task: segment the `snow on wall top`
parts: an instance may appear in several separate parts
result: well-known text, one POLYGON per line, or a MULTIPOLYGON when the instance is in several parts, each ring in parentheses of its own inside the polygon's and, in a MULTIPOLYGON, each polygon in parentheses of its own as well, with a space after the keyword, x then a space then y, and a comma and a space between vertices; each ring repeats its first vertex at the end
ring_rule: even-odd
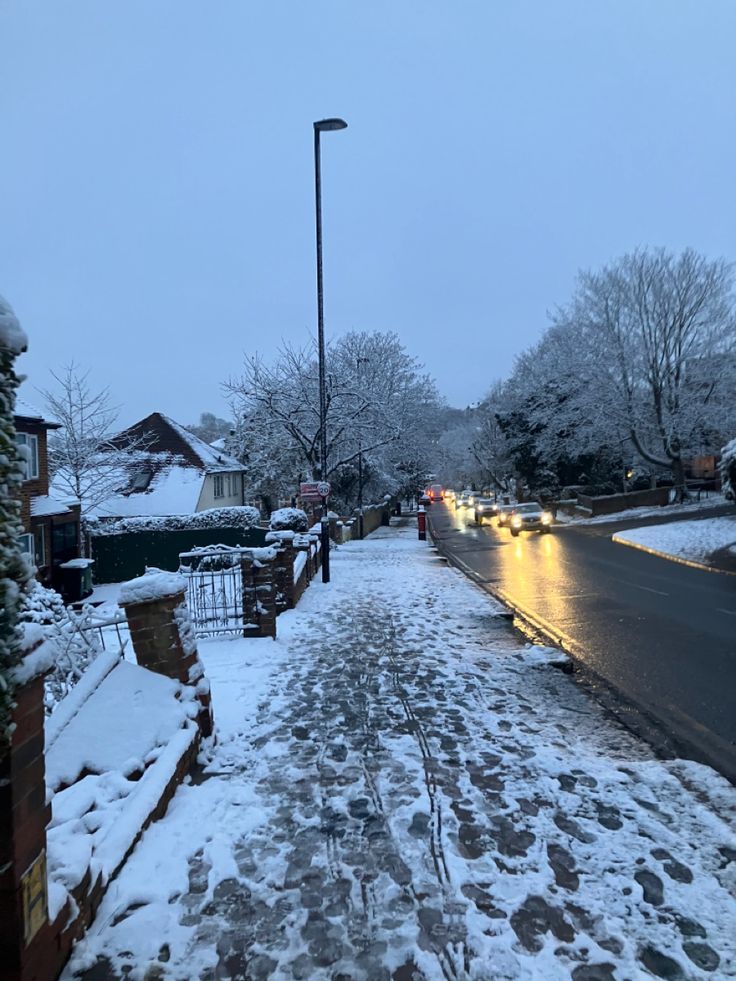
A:
POLYGON ((185 592, 186 588, 186 580, 177 573, 156 571, 147 573, 126 583, 121 587, 119 595, 119 604, 123 606, 138 603, 150 602, 185 592))
POLYGON ((24 685, 40 674, 44 674, 52 668, 59 653, 56 643, 48 636, 46 628, 40 624, 30 623, 22 623, 22 646, 25 654, 19 665, 12 669, 12 680, 17 685, 24 685))
POLYGON ((106 676, 92 696, 83 704, 74 718, 59 734, 46 757, 46 777, 48 789, 55 790, 61 785, 73 783, 83 771, 100 774, 109 771, 116 771, 127 777, 132 772, 143 770, 157 748, 165 745, 188 721, 186 706, 176 699, 178 682, 124 661, 106 676))
POLYGON ((28 343, 27 337, 20 324, 10 304, 0 294, 0 345, 18 355, 27 349, 28 343))

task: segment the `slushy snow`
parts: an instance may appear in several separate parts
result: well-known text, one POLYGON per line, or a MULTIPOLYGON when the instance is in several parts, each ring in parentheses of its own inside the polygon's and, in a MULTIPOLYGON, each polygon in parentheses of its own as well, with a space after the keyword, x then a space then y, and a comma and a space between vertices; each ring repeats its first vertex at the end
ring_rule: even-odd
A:
POLYGON ((722 978, 732 973, 736 951, 734 789, 710 769, 684 759, 663 762, 609 719, 572 678, 554 666, 559 653, 523 645, 500 614, 500 607, 407 530, 383 529, 370 538, 333 551, 331 585, 312 581, 297 609, 279 617, 277 639, 209 640, 198 645, 211 685, 218 741, 196 781, 179 788, 164 819, 150 827, 109 890, 86 938, 79 944, 63 977, 68 980, 101 960, 113 976, 180 978, 520 979, 722 978))

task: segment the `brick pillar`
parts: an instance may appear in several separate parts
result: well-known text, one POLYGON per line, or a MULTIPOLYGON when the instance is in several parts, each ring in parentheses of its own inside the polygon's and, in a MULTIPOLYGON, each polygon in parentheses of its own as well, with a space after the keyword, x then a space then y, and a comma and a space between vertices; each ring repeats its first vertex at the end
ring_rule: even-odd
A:
POLYGON ((4 979, 51 978, 56 976, 59 964, 48 964, 49 925, 47 919, 47 888, 45 858, 47 825, 51 816, 51 808, 46 802, 44 747, 44 676, 38 676, 17 688, 12 716, 15 725, 9 749, 0 761, 0 976, 4 979))
POLYGON ((260 636, 276 638, 276 586, 274 580, 274 563, 255 561, 253 565, 253 578, 257 603, 257 620, 260 636))
POLYGON ((274 564, 274 573, 277 593, 276 597, 277 613, 280 613, 287 609, 293 609, 295 604, 294 597, 294 567, 295 553, 293 542, 289 540, 283 540, 274 564))
MULTIPOLYGON (((195 688, 199 707, 197 722, 203 737, 211 736, 213 729, 213 717, 209 684, 205 676, 203 667, 198 655, 195 636, 185 599, 185 585, 167 595, 158 595, 154 598, 139 600, 126 597, 125 586, 122 591, 120 604, 125 611, 138 664, 143 667, 195 688)), ((132 581, 138 583, 147 577, 132 581)), ((166 575, 169 580, 175 577, 166 575)))

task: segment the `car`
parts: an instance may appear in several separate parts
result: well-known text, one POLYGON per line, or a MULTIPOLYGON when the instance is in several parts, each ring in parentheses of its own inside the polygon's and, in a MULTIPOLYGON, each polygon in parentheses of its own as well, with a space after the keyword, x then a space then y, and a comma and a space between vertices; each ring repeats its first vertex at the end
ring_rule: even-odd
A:
POLYGON ((424 507, 428 506, 432 504, 432 499, 430 495, 425 491, 419 496, 418 500, 418 504, 424 507))
POLYGON ((497 514, 497 523, 498 527, 503 527, 507 526, 512 512, 513 512, 517 505, 503 505, 499 506, 497 514))
POLYGON ((484 519, 491 519, 498 511, 499 506, 492 498, 486 497, 481 497, 476 500, 474 513, 475 523, 478 525, 482 525, 484 519))
POLYGON ((455 503, 455 508, 467 507, 471 506, 472 502, 472 492, 467 490, 456 496, 455 503))
POLYGON ((445 489, 444 495, 446 501, 455 503, 456 498, 456 492, 451 489, 445 489))
POLYGON ((445 492, 443 486, 438 483, 434 483, 429 488, 427 492, 433 502, 439 502, 444 500, 445 496, 445 492))
POLYGON ((536 501, 517 505, 511 511, 508 522, 510 530, 512 536, 517 537, 522 530, 537 530, 543 533, 550 533, 553 517, 551 512, 544 510, 536 501))

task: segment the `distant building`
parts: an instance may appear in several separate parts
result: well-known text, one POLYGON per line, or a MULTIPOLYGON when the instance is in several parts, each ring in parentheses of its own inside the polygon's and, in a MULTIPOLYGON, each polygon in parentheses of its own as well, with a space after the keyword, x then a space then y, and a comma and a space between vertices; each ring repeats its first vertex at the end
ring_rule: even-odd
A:
POLYGON ((119 486, 114 494, 91 512, 91 517, 162 516, 191 513, 211 508, 238 506, 244 503, 243 482, 244 469, 239 462, 222 451, 211 446, 165 415, 154 412, 112 438, 109 445, 117 451, 131 447, 129 458, 121 464, 119 486))
POLYGON ((60 568, 61 564, 79 556, 80 505, 78 501, 68 501, 49 492, 48 452, 47 442, 48 432, 62 428, 59 423, 47 417, 22 397, 17 397, 14 418, 18 444, 26 449, 25 478, 21 486, 21 519, 24 529, 20 542, 22 550, 34 558, 38 571, 38 578, 45 585, 60 589, 62 576, 60 568))

